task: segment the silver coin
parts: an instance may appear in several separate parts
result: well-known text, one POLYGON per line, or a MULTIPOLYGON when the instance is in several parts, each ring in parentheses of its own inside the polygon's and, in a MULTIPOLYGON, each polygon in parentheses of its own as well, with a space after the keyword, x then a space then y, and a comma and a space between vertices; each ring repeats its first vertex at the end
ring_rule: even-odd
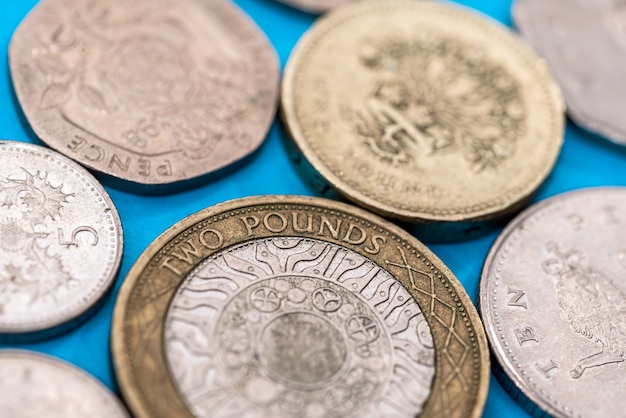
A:
POLYGON ((128 418, 129 416, 120 402, 108 389, 87 373, 69 364, 54 358, 33 352, 20 350, 0 350, 0 416, 9 418, 86 418, 128 418))
POLYGON ((494 354, 510 380, 512 393, 522 401, 530 399, 544 411, 554 416, 573 417, 598 417, 623 416, 626 404, 623 394, 626 389, 626 253, 626 188, 596 188, 567 193, 537 204, 518 216, 502 233, 490 251, 483 270, 480 287, 480 301, 483 320, 494 354))
POLYGON ((525 38, 547 61, 552 72, 562 88, 568 109, 568 114, 576 123, 589 130, 605 136, 613 142, 626 145, 626 122, 622 110, 626 105, 626 85, 623 81, 623 75, 626 68, 626 2, 618 0, 517 0, 513 12, 515 24, 525 38))
POLYGON ((10 339, 24 333, 30 336, 46 336, 77 323, 94 309, 113 283, 121 261, 123 241, 121 223, 115 207, 105 190, 86 170, 67 158, 45 148, 20 142, 0 141, 0 338, 10 339))
POLYGON ((114 0, 43 0, 35 7, 15 31, 9 50, 11 74, 17 97, 33 130, 46 144, 86 166, 111 176, 121 186, 132 186, 135 191, 179 191, 182 184, 189 184, 243 160, 259 147, 268 131, 277 107, 279 67, 277 56, 268 40, 248 17, 229 0, 133 0, 122 2, 114 0))
POLYGON ((218 253, 193 270, 177 291, 167 314, 164 335, 167 360, 174 379, 188 407, 196 417, 356 417, 367 416, 412 417, 418 415, 429 396, 435 371, 435 355, 431 330, 416 302, 402 285, 386 270, 351 250, 319 240, 283 237, 274 239, 258 239, 218 253))

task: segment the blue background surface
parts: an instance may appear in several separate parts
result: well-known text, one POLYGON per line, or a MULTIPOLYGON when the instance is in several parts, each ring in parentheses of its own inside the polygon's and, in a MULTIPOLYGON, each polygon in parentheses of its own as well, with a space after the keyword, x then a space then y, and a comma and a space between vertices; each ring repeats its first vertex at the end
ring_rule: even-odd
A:
MULTIPOLYGON (((134 262, 151 241, 171 225, 194 212, 223 201, 246 196, 268 194, 314 194, 297 175, 282 146, 280 126, 276 120, 264 145, 249 163, 229 175, 204 186, 182 193, 157 197, 139 196, 107 188, 120 213, 125 235, 125 250, 120 272, 112 296, 95 316, 78 328, 61 336, 38 343, 1 345, 35 350, 62 358, 88 371, 112 389, 117 390, 113 373, 109 348, 111 317, 116 295, 123 280, 134 262)), ((537 201, 562 192, 585 187, 605 185, 626 185, 626 149, 613 146, 607 142, 568 123, 564 146, 554 171, 532 200, 537 201)), ((0 138, 36 142, 21 121, 20 110, 15 107, 14 94, 8 69, 7 54, 10 37, 21 20, 35 4, 35 0, 0 1, 0 46, 5 52, 0 55, 0 138)), ((237 0, 236 3, 248 13, 268 36, 278 53, 283 69, 290 52, 303 32, 313 23, 315 16, 301 12, 271 0, 237 0)), ((475 302, 477 298, 479 277, 483 261, 497 235, 497 231, 490 235, 464 243, 431 245, 431 249, 448 265, 461 281, 475 302)), ((528 416, 508 395, 496 380, 492 378, 484 417, 524 417, 528 416)), ((459 3, 480 11, 510 26, 510 0, 460 0, 459 3)))

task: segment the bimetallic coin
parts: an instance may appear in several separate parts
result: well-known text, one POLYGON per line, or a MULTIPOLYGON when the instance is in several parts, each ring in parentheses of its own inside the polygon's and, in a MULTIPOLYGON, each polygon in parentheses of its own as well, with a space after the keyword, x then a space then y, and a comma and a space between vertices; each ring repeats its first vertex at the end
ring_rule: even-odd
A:
POLYGON ((0 350, 0 409, 2 417, 21 418, 77 418, 81 417, 100 418, 130 418, 120 402, 110 391, 90 375, 72 365, 46 355, 20 350, 0 350))
POLYGON ((563 194, 535 205, 517 217, 503 232, 490 251, 483 270, 480 288, 480 300, 482 316, 493 351, 506 376, 500 374, 513 395, 536 416, 543 414, 562 417, 596 417, 623 416, 626 405, 623 395, 626 384, 626 371, 624 365, 626 343, 626 259, 626 188, 597 188, 563 194))
POLYGON ((349 199, 380 214, 413 223, 466 223, 494 219, 512 212, 525 202, 549 173, 558 155, 562 141, 564 119, 563 106, 558 90, 540 61, 525 44, 507 30, 477 14, 457 6, 435 2, 391 0, 356 2, 336 10, 320 19, 298 44, 287 65, 282 90, 282 113, 287 126, 302 154, 327 181, 349 199))
POLYGON ((0 140, 0 339, 12 340, 47 336, 77 324, 96 308, 114 281, 121 261, 123 244, 122 229, 117 211, 105 190, 83 167, 51 150, 30 144, 0 140))
POLYGON ((181 184, 221 170, 242 159, 258 148, 265 137, 276 110, 278 91, 278 63, 276 55, 268 41, 255 25, 228 0, 135 0, 122 4, 113 0, 72 1, 68 0, 43 0, 24 20, 14 34, 9 51, 11 72, 18 99, 27 118, 38 136, 51 147, 91 168, 133 185, 137 191, 162 191, 179 190, 181 184))
POLYGON ((580 126, 605 136, 610 140, 621 145, 626 145, 626 124, 621 111, 626 104, 626 86, 623 82, 623 75, 626 64, 626 2, 619 0, 556 0, 552 1, 532 0, 519 0, 514 4, 513 15, 516 26, 536 51, 546 59, 554 75, 559 82, 565 97, 569 116, 580 126))
POLYGON ((112 331, 112 349, 117 380, 130 408, 137 417, 294 417, 427 416, 480 417, 487 392, 489 365, 486 341, 473 305, 452 273, 425 247, 406 232, 360 209, 319 198, 269 196, 248 198, 220 204, 186 218, 159 237, 138 260, 123 285, 115 308, 112 331))

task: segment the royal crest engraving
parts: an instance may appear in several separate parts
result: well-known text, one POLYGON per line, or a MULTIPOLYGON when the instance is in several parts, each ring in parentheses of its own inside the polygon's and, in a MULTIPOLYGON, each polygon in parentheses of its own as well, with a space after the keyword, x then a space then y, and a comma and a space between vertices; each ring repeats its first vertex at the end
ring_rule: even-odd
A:
POLYGON ((198 417, 235 415, 267 417, 301 415, 306 417, 339 416, 416 416, 429 395, 434 372, 434 352, 431 332, 422 312, 405 288, 384 269, 356 253, 336 245, 312 239, 282 237, 275 239, 259 239, 218 253, 195 268, 179 288, 168 310, 164 335, 167 360, 177 386, 191 411, 198 417))
POLYGON ((356 105, 345 112, 345 116, 370 152, 381 161, 396 166, 400 165, 419 166, 420 160, 441 154, 456 153, 462 155, 474 172, 497 169, 515 150, 517 139, 523 135, 526 128, 526 112, 518 82, 506 69, 487 57, 480 47, 465 45, 458 40, 429 32, 421 36, 409 37, 388 37, 372 44, 369 40, 363 41, 359 57, 360 65, 375 76, 364 103, 356 105))

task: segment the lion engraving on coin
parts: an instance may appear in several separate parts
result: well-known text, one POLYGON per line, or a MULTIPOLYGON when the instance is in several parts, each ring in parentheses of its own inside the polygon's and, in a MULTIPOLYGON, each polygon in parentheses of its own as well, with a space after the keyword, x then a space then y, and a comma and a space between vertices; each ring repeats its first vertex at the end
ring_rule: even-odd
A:
POLYGON ((626 357, 626 296, 610 279, 593 268, 585 265, 583 252, 575 249, 565 252, 561 252, 556 243, 548 243, 548 250, 556 256, 542 262, 542 268, 546 275, 555 279, 556 293, 559 306, 566 316, 574 332, 592 341, 600 346, 600 351, 592 354, 579 360, 570 371, 570 376, 574 378, 580 378, 586 369, 623 362, 626 357))
POLYGON ((475 172, 495 169, 514 152, 516 141, 524 132, 526 112, 518 83, 504 67, 489 58, 485 52, 462 44, 455 40, 435 35, 410 38, 391 36, 376 43, 364 39, 359 57, 360 63, 375 76, 364 103, 345 111, 345 115, 369 150, 381 160, 392 165, 416 165, 417 160, 431 156, 454 153, 461 154, 475 172))

